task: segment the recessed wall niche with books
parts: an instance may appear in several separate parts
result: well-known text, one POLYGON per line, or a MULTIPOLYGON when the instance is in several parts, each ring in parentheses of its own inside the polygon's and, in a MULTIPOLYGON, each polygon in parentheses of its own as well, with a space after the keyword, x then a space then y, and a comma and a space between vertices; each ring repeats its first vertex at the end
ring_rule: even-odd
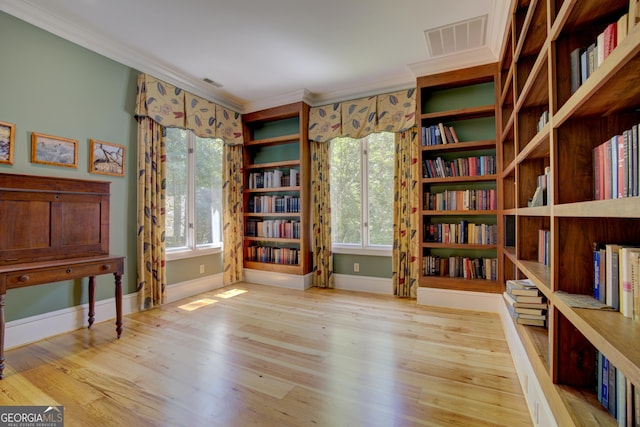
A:
POLYGON ((498 205, 500 198, 496 177, 501 168, 496 153, 496 129, 495 110, 497 67, 493 64, 417 78, 421 152, 422 177, 420 182, 421 212, 421 267, 420 286, 494 293, 502 292, 501 269, 498 260, 502 230, 498 205))
POLYGON ((308 139, 307 135, 309 106, 303 103, 296 103, 242 115, 246 141, 243 148, 244 176, 243 197, 244 217, 244 268, 302 275, 309 273, 311 266, 309 232, 309 206, 310 164, 308 139))
POLYGON ((640 118, 638 111, 640 88, 636 81, 640 70, 640 31, 637 25, 637 0, 577 0, 518 0, 514 3, 499 68, 500 72, 498 156, 504 158, 500 178, 505 193, 501 205, 509 235, 502 252, 506 279, 529 279, 548 301, 547 329, 516 324, 516 330, 558 425, 638 425, 640 413, 633 402, 640 402, 636 386, 640 384, 640 331, 635 320, 616 310, 578 308, 567 303, 566 294, 594 299, 595 286, 601 284, 594 257, 607 245, 640 246, 640 217, 637 176, 632 167, 640 156, 633 141, 640 118), (532 196, 540 184, 540 176, 545 176, 547 191, 546 203, 531 203, 532 196), (607 370, 613 383, 605 385, 603 366, 606 362, 607 370), (603 404, 603 387, 608 390, 607 398, 615 397, 615 406, 609 399, 603 404), (581 56, 590 68, 580 69, 581 56))

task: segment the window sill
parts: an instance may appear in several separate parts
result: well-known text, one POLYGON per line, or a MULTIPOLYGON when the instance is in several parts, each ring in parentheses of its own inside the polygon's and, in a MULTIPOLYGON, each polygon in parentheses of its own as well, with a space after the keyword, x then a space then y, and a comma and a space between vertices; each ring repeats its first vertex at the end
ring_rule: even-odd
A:
POLYGON ((337 254, 363 255, 367 256, 371 256, 392 257, 392 247, 378 248, 364 248, 360 247, 340 246, 332 246, 332 253, 337 254))
POLYGON ((209 255, 221 253, 222 251, 222 246, 217 246, 204 249, 194 250, 179 250, 168 252, 166 254, 166 260, 170 261, 182 259, 192 258, 209 255))

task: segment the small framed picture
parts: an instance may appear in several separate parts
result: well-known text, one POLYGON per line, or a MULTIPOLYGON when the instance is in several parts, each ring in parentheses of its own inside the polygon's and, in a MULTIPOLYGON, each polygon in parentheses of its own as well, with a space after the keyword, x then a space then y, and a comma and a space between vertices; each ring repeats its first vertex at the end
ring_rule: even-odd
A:
POLYGON ((111 175, 120 176, 124 176, 125 152, 125 146, 91 139, 90 142, 90 160, 89 171, 90 173, 111 175))
POLYGON ((78 144, 77 140, 32 132, 31 162, 45 164, 68 167, 77 168, 78 153, 77 148, 78 144))
POLYGON ((10 123, 0 122, 0 164, 13 164, 14 147, 15 135, 15 125, 10 123))

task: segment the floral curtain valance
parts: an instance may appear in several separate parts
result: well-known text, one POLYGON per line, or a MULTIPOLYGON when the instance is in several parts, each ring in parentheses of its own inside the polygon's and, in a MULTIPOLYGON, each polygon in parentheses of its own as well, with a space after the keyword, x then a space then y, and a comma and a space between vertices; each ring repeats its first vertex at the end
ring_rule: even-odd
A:
POLYGON ((172 85, 155 78, 147 74, 139 74, 138 79, 138 89, 135 114, 138 117, 148 117, 164 127, 176 127, 190 129, 199 137, 212 137, 221 138, 229 145, 243 144, 241 115, 225 108, 201 97, 194 95, 172 85))
POLYGON ((411 89, 349 101, 311 108, 309 119, 309 139, 318 142, 327 142, 336 137, 344 136, 356 138, 361 138, 371 133, 381 131, 400 132, 411 128, 415 123, 416 106, 415 87, 411 89))

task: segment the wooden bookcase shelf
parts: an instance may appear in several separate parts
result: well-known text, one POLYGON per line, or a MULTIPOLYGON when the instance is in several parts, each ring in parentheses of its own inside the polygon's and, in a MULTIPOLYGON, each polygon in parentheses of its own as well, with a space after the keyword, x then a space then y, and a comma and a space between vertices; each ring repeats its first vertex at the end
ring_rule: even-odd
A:
POLYGON ((500 201, 498 179, 502 166, 496 152, 496 100, 498 96, 498 76, 497 63, 457 71, 420 77, 417 80, 419 125, 423 130, 420 136, 422 148, 421 154, 423 163, 438 158, 454 161, 471 157, 486 156, 492 158, 493 169, 483 175, 463 176, 430 177, 424 174, 420 182, 420 195, 423 205, 420 212, 421 260, 419 285, 425 287, 495 293, 502 293, 501 267, 498 262, 502 245, 500 240, 501 230, 500 210, 496 204, 500 201), (427 234, 433 224, 456 224, 485 224, 497 229, 495 245, 487 239, 488 244, 444 243, 428 241, 427 234), (447 205, 448 210, 433 210, 426 206, 427 193, 431 195, 451 192, 473 193, 486 204, 470 210, 462 209, 458 198, 455 205, 447 205), (483 266, 481 275, 473 274, 467 277, 450 277, 446 271, 454 260, 476 260, 476 267, 480 262, 483 266), (459 139, 458 143, 429 144, 429 128, 440 125, 453 127, 459 139), (445 272, 439 270, 432 276, 433 262, 446 265, 445 272), (487 269, 487 263, 493 267, 493 279, 491 269, 487 269), (495 200, 495 207, 491 207, 491 200, 495 200))
POLYGON ((245 139, 243 151, 244 172, 243 199, 245 226, 243 250, 244 251, 244 268, 296 275, 305 275, 311 271, 310 225, 309 203, 310 199, 310 157, 308 139, 308 124, 309 106, 300 102, 242 115, 245 139), (276 227, 285 227, 284 223, 297 228, 299 237, 271 237, 257 236, 256 230, 247 231, 249 226, 258 226, 258 223, 271 224, 276 227), (267 203, 275 203, 276 199, 296 199, 296 208, 283 212, 272 207, 270 213, 249 208, 251 204, 256 204, 262 198, 273 199, 267 203), (276 171, 291 180, 291 170, 296 170, 297 180, 281 186, 271 182, 271 186, 257 187, 249 184, 253 177, 258 176, 266 180, 266 175, 276 171), (253 259, 249 254, 255 247, 275 258, 270 262, 262 262, 260 257, 253 259), (292 251, 297 254, 295 263, 289 263, 292 251))
POLYGON ((640 245, 640 199, 636 197, 594 201, 593 149, 612 137, 640 123, 640 86, 636 82, 640 69, 640 28, 631 23, 626 36, 577 89, 571 89, 571 51, 591 45, 609 24, 617 22, 629 9, 629 0, 515 0, 499 64, 497 156, 502 159, 502 172, 498 175, 503 195, 499 208, 509 235, 504 238, 498 252, 505 269, 503 279, 528 277, 549 300, 548 328, 516 326, 516 330, 558 425, 562 426, 617 425, 617 421, 597 399, 596 353, 601 352, 633 385, 640 385, 640 324, 618 312, 570 308, 558 295, 558 291, 588 295, 593 295, 593 243, 600 242, 640 245), (544 169, 550 168, 546 206, 527 207, 544 169), (537 261, 540 229, 549 231, 549 266, 537 261), (540 124, 540 117, 548 111, 548 122, 540 124))

